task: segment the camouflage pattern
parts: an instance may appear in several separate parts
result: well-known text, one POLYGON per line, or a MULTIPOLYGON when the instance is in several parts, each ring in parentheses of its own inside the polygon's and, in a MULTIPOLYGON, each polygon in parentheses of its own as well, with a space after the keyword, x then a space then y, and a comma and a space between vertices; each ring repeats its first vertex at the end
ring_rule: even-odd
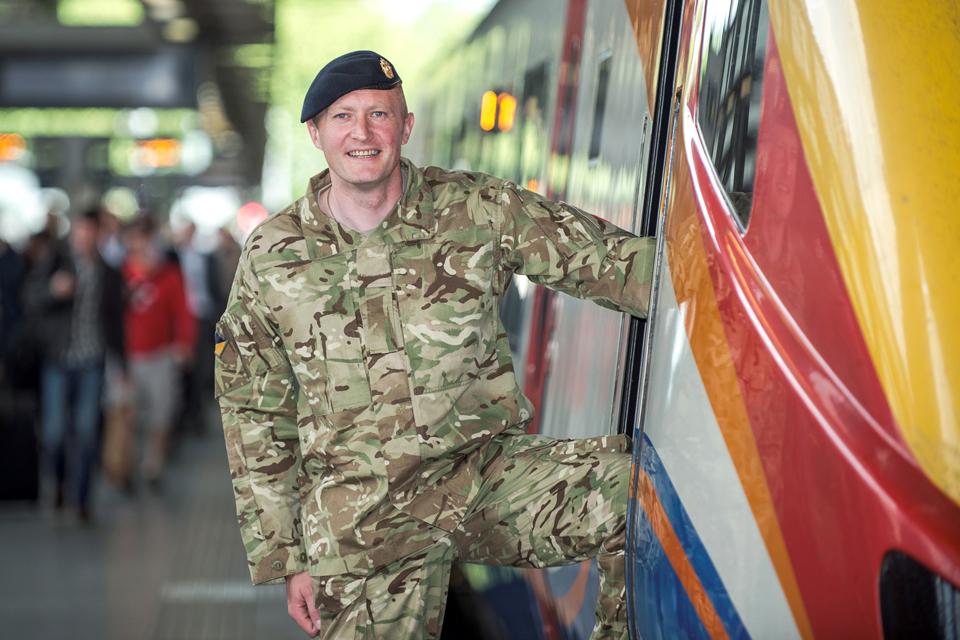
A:
POLYGON ((321 638, 329 640, 392 638, 407 640, 439 637, 452 561, 531 568, 567 565, 599 556, 600 590, 593 640, 626 640, 628 633, 625 605, 624 560, 626 512, 631 460, 626 436, 557 441, 543 436, 497 437, 484 448, 481 489, 465 517, 452 534, 438 529, 433 534, 436 544, 375 570, 371 575, 314 576, 315 603, 321 614, 321 638))
POLYGON ((647 311, 654 250, 652 238, 637 238, 568 205, 553 203, 511 183, 482 174, 417 168, 404 158, 405 187, 399 205, 365 238, 321 213, 315 196, 330 182, 326 171, 312 180, 305 196, 259 225, 247 240, 227 310, 217 328, 226 344, 217 360, 217 383, 241 530, 254 583, 269 582, 308 568, 312 576, 367 575, 435 544, 437 531, 455 533, 483 489, 483 460, 493 442, 525 434, 534 410, 516 383, 507 337, 498 315, 498 303, 513 273, 524 274, 536 283, 642 317, 647 311))

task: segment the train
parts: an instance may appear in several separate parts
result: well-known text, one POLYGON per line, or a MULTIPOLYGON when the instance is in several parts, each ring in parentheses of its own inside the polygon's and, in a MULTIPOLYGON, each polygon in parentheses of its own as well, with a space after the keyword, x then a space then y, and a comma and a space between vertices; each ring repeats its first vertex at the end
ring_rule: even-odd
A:
MULTIPOLYGON (((960 8, 951 0, 500 0, 468 39, 435 64, 407 153, 420 163, 491 173, 583 209, 636 234, 658 236, 650 315, 646 322, 559 295, 516 276, 501 305, 520 383, 538 411, 533 429, 558 438, 630 433, 635 441, 628 530, 628 605, 632 638, 647 640, 681 638, 943 638, 960 638, 960 210, 960 55, 960 8)), ((586 564, 542 571, 462 566, 462 574, 503 622, 495 637, 555 640, 589 637, 597 588, 596 567, 586 564)))

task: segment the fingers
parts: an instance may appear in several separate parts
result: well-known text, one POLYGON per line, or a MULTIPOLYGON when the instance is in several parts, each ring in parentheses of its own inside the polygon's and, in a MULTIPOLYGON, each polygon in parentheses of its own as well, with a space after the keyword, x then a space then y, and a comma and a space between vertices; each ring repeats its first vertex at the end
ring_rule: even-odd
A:
POLYGON ((312 580, 308 580, 304 582, 306 591, 305 596, 309 618, 313 623, 316 630, 315 634, 321 630, 321 622, 320 613, 314 603, 314 597, 312 587, 312 580))
POLYGON ((287 593, 288 613, 307 635, 312 638, 316 637, 319 633, 320 616, 318 611, 314 605, 311 581, 308 572, 301 572, 287 579, 287 593))

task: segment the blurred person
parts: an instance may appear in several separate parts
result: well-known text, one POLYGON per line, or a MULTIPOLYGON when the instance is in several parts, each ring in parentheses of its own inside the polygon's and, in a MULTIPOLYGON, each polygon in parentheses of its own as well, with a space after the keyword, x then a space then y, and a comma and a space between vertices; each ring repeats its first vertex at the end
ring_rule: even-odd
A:
POLYGON ((232 282, 238 267, 242 248, 227 227, 222 227, 219 231, 219 240, 216 251, 217 261, 220 279, 219 290, 222 294, 216 314, 218 319, 225 310, 227 296, 231 288, 232 282))
POLYGON ((99 430, 104 359, 108 351, 123 361, 122 280, 119 272, 102 261, 97 248, 98 214, 91 210, 71 223, 67 244, 34 266, 36 271, 24 291, 24 299, 41 348, 41 414, 45 456, 55 482, 55 507, 64 506, 68 487, 73 489, 81 521, 90 521, 90 490, 98 456, 99 430), (68 472, 76 477, 74 482, 68 482, 68 472))
POLYGON ((123 246, 121 234, 122 226, 118 218, 111 212, 105 208, 100 210, 100 232, 98 240, 98 245, 101 255, 106 263, 118 269, 122 266, 125 250, 123 246))
POLYGON ((328 639, 349 637, 434 638, 440 634, 453 561, 543 569, 597 558, 600 578, 593 640, 627 638, 624 555, 631 444, 627 435, 561 440, 527 433, 535 410, 518 386, 497 303, 515 272, 551 288, 641 317, 647 316, 656 239, 638 238, 572 206, 551 201, 510 182, 484 174, 418 167, 400 155, 413 127, 394 66, 373 51, 357 51, 330 61, 316 77, 305 96, 301 120, 330 167, 309 180, 305 195, 258 226, 247 240, 226 312, 218 326, 217 387, 240 524, 253 583, 286 581, 288 612, 307 634, 328 639))
POLYGON ((144 217, 133 222, 125 231, 126 256, 122 271, 130 293, 125 317, 126 343, 134 403, 137 411, 137 423, 145 431, 145 450, 141 467, 142 477, 154 486, 159 482, 164 468, 171 428, 177 413, 179 378, 183 369, 189 367, 193 354, 196 332, 195 321, 189 309, 180 268, 157 246, 152 218, 144 217))
MULTIPOLYGON (((103 406, 104 422, 102 433, 101 467, 104 477, 114 485, 129 492, 133 489, 132 465, 133 459, 133 423, 134 413, 132 391, 126 365, 108 352, 104 368, 104 380, 103 406)), ((100 254, 105 263, 118 270, 122 268, 125 252, 122 240, 122 226, 120 220, 107 207, 101 206, 99 210, 99 232, 97 242, 100 254)))
POLYGON ((24 274, 24 265, 22 257, 8 244, 0 238, 0 386, 6 386, 6 367, 13 342, 14 333, 20 322, 22 313, 20 297, 20 292, 24 274))
POLYGON ((55 265, 56 254, 54 242, 47 230, 45 229, 30 236, 22 254, 24 271, 19 293, 21 301, 22 319, 14 328, 8 355, 8 383, 26 398, 35 398, 40 394, 41 342, 42 338, 39 323, 44 310, 32 307, 24 293, 46 286, 46 282, 55 265))
POLYGON ((202 434, 206 409, 213 398, 213 388, 214 362, 209 356, 214 346, 215 324, 222 310, 219 271, 215 255, 211 253, 199 252, 195 245, 196 227, 194 223, 188 222, 174 233, 176 253, 185 282, 188 304, 197 324, 196 339, 191 366, 185 369, 182 382, 182 407, 179 427, 183 432, 202 434))

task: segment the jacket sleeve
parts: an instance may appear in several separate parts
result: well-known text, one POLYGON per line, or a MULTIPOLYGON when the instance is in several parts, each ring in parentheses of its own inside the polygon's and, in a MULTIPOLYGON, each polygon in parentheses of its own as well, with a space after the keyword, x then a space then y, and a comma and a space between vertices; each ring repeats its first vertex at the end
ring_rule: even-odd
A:
POLYGON ((175 286, 171 287, 169 300, 173 318, 174 343, 191 354, 194 350, 196 339, 197 322, 190 310, 186 295, 186 285, 181 268, 177 266, 173 269, 175 286))
POLYGON ((287 576, 307 569, 300 514, 299 476, 301 472, 301 458, 298 433, 295 379, 279 338, 258 301, 256 275, 240 267, 229 307, 217 325, 216 348, 216 391, 219 401, 239 523, 253 584, 278 582, 287 576))
POLYGON ((123 370, 127 370, 124 327, 123 321, 125 300, 124 284, 122 276, 118 270, 104 263, 103 268, 103 287, 101 303, 101 319, 102 333, 108 352, 117 359, 123 370))
POLYGON ((565 203, 556 203, 506 181, 496 195, 502 227, 500 233, 500 257, 503 268, 526 276, 537 283, 578 298, 590 300, 606 308, 622 311, 644 319, 648 311, 656 243, 653 237, 639 238, 604 221, 565 203))

